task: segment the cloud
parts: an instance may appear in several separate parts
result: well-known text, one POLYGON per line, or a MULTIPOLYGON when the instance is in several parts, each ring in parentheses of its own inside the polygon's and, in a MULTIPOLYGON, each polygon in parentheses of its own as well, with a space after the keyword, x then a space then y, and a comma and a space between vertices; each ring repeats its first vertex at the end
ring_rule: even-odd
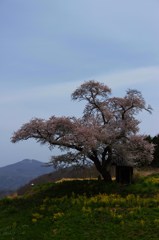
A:
POLYGON ((36 87, 29 88, 23 89, 17 89, 19 90, 14 89, 11 93, 8 89, 8 92, 4 94, 2 92, 1 95, 0 104, 8 103, 19 102, 19 101, 24 102, 40 100, 44 100, 51 97, 52 98, 64 98, 67 96, 71 97, 70 96, 71 93, 83 82, 89 80, 94 80, 98 81, 103 82, 113 89, 117 90, 123 88, 131 87, 135 87, 142 84, 147 84, 151 83, 159 84, 159 66, 154 66, 150 67, 147 67, 132 69, 124 71, 120 71, 115 73, 110 74, 106 74, 94 76, 91 76, 86 79, 82 79, 80 80, 76 79, 75 81, 62 82, 58 83, 44 85, 40 85, 36 87))
POLYGON ((106 83, 111 86, 111 87, 116 88, 122 87, 128 85, 135 85, 143 83, 149 83, 153 81, 154 82, 158 83, 159 73, 159 66, 153 66, 151 67, 146 67, 133 69, 124 71, 116 72, 117 73, 107 75, 107 74, 99 76, 98 75, 98 80, 106 83))
POLYGON ((16 90, 15 88, 11 93, 8 89, 8 92, 4 94, 1 93, 0 104, 9 103, 23 102, 27 102, 39 100, 39 99, 43 100, 51 96, 52 98, 59 97, 57 98, 64 96, 69 92, 74 89, 75 85, 75 83, 73 82, 67 82, 65 83, 57 83, 46 85, 42 85, 35 87, 24 89, 20 89, 16 90))

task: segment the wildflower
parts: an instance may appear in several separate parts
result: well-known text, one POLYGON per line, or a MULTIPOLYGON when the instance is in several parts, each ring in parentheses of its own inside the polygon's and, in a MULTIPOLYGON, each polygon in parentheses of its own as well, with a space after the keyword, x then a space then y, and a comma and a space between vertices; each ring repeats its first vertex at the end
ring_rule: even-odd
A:
POLYGON ((143 227, 145 225, 145 221, 142 219, 141 218, 140 223, 143 227))
POLYGON ((32 222, 35 223, 37 222, 37 219, 36 218, 32 218, 32 222))
POLYGON ((53 219, 55 220, 63 216, 65 214, 62 212, 58 212, 53 215, 53 219))

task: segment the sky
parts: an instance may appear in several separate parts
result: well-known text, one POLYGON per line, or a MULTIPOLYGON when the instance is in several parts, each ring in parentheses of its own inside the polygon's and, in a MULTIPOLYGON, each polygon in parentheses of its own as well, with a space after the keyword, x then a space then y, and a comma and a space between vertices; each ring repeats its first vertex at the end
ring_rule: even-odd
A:
POLYGON ((143 113, 139 116, 141 121, 140 128, 140 133, 154 136, 159 133, 159 128, 157 123, 159 118, 159 93, 158 95, 159 84, 159 0, 153 0, 79 0, 0 0, 0 109, 1 113, 0 124, 0 167, 20 161, 27 158, 48 162, 51 156, 58 153, 49 151, 48 146, 41 146, 33 140, 24 141, 14 144, 9 141, 14 131, 18 130, 23 124, 35 117, 44 118, 46 119, 53 115, 60 116, 81 116, 83 106, 76 102, 71 102, 71 93, 85 81, 94 80, 104 83, 112 89, 113 96, 125 96, 125 91, 129 88, 136 89, 142 92, 143 96, 148 104, 152 106, 153 110, 153 114, 143 113))

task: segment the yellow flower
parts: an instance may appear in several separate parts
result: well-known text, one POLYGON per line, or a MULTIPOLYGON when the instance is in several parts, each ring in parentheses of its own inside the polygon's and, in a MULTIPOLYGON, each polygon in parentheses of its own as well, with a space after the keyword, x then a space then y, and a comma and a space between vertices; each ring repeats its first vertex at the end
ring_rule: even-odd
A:
POLYGON ((63 216, 65 214, 61 212, 58 212, 53 215, 53 219, 55 220, 63 216))
POLYGON ((37 221, 36 217, 35 219, 34 217, 32 220, 33 223, 36 223, 37 221))
POLYGON ((145 221, 142 219, 141 218, 140 223, 143 227, 145 225, 145 221))
POLYGON ((156 225, 159 225, 159 219, 155 219, 154 222, 156 225))
POLYGON ((41 214, 37 213, 34 213, 32 214, 33 218, 40 219, 43 217, 41 214))
POLYGON ((119 223, 123 226, 125 223, 126 222, 122 221, 119 223))

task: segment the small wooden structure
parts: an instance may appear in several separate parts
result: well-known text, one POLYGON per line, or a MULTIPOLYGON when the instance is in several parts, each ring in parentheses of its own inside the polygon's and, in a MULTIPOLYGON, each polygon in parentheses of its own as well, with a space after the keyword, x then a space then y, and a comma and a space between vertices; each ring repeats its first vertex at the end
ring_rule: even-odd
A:
POLYGON ((131 184, 133 180, 133 167, 131 166, 120 166, 116 165, 116 180, 118 183, 125 184, 131 184))
POLYGON ((121 157, 117 156, 119 157, 114 158, 114 160, 112 164, 112 168, 114 173, 113 176, 114 174, 117 183, 124 184, 131 184, 133 181, 133 164, 129 162, 125 159, 121 157))

